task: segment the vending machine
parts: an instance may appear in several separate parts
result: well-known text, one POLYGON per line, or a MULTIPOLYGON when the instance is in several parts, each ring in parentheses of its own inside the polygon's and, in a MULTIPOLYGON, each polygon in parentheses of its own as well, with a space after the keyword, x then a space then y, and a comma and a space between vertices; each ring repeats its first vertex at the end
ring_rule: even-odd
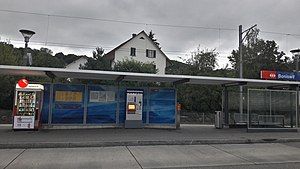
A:
POLYGON ((44 86, 40 84, 28 84, 25 86, 20 86, 19 83, 16 86, 14 103, 13 114, 12 113, 13 121, 13 128, 14 130, 23 129, 23 130, 28 129, 38 129, 40 126, 41 113, 43 98, 43 94, 44 86))
POLYGON ((142 120, 143 102, 143 91, 141 90, 127 90, 126 93, 126 115, 125 124, 125 128, 142 128, 142 120))

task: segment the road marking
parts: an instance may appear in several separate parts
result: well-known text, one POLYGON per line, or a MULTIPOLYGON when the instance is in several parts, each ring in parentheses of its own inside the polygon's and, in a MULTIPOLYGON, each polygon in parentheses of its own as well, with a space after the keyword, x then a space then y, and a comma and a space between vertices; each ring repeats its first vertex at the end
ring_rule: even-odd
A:
POLYGON ((230 153, 230 152, 217 147, 212 145, 208 145, 210 146, 221 151, 225 152, 226 153, 234 156, 241 159, 253 164, 257 164, 257 163, 246 158, 235 154, 234 153, 230 153))
POLYGON ((126 148, 130 153, 140 167, 142 169, 143 169, 142 165, 141 165, 134 155, 128 147, 129 146, 125 146, 126 148))
POLYGON ((20 156, 27 150, 25 149, 13 159, 2 169, 5 169, 11 164, 20 156))

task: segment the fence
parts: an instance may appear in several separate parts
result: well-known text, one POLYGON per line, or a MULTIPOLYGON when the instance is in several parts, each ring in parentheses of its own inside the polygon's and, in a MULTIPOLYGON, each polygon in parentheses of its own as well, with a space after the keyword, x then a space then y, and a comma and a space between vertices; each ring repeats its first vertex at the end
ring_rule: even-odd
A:
POLYGON ((214 124, 215 122, 215 113, 203 113, 191 111, 181 111, 180 116, 181 116, 180 119, 181 124, 214 124))

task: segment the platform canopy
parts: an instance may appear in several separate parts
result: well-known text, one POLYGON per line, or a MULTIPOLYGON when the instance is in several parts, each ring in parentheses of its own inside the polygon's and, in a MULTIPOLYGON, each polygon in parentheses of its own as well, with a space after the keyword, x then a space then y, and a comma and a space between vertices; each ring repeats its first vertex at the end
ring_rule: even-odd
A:
POLYGON ((265 80, 255 79, 228 78, 222 77, 195 76, 183 75, 163 75, 144 73, 121 72, 111 71, 82 70, 76 70, 60 68, 36 67, 18 66, 0 65, 0 74, 4 75, 33 76, 41 76, 53 78, 59 77, 60 78, 65 78, 88 79, 110 80, 118 82, 125 81, 151 82, 164 82, 173 83, 174 85, 183 83, 190 84, 195 84, 218 85, 228 85, 226 86, 235 85, 243 85, 261 87, 271 87, 293 85, 300 85, 300 82, 294 81, 265 80))

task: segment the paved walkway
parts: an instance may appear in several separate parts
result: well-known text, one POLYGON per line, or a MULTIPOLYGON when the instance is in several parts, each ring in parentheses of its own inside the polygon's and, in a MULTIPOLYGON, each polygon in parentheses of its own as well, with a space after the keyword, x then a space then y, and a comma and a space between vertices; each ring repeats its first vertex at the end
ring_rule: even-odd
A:
POLYGON ((242 143, 257 143, 272 142, 276 143, 289 142, 300 142, 300 132, 271 132, 247 133, 245 129, 215 129, 214 126, 192 125, 182 125, 180 130, 156 129, 70 129, 66 130, 58 129, 54 130, 50 129, 46 129, 38 131, 13 131, 10 129, 0 129, 0 148, 29 148, 74 147, 91 147, 114 146, 120 146, 124 145, 128 146, 145 145, 174 145, 182 144, 186 145, 193 144, 220 144, 227 143, 225 144, 242 143))
POLYGON ((80 148, 59 148, 15 149, 0 149, 0 168, 8 169, 13 168, 29 168, 33 169, 66 168, 74 169, 78 168, 104 168, 113 169, 118 168, 122 169, 167 168, 201 168, 206 169, 210 168, 227 169, 254 169, 258 168, 262 169, 266 168, 279 169, 294 169, 300 167, 300 154, 299 143, 295 146, 278 143, 259 144, 228 144, 206 145, 166 145, 144 146, 128 146, 106 147, 80 148))

